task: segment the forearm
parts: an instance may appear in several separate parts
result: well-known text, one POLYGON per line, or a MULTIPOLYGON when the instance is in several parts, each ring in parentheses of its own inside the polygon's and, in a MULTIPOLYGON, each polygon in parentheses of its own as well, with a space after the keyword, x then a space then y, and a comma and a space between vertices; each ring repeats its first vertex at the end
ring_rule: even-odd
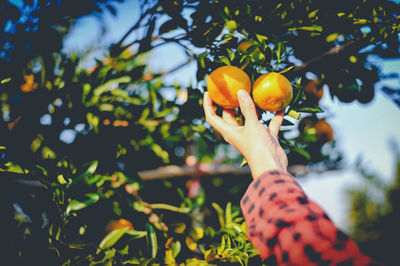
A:
POLYGON ((292 264, 303 265, 339 263, 348 261, 354 263, 348 265, 365 265, 372 262, 371 259, 361 254, 356 244, 337 228, 321 208, 307 197, 301 187, 293 177, 285 171, 279 170, 274 170, 264 173, 253 181, 241 201, 241 205, 248 229, 247 234, 249 239, 260 252, 260 256, 270 264, 292 264))

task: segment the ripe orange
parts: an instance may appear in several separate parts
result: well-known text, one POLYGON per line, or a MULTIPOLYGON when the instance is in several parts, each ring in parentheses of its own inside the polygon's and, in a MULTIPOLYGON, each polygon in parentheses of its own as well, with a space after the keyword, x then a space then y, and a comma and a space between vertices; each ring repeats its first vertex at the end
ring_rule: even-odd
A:
POLYGON ((292 99, 293 95, 293 90, 290 81, 285 77, 281 74, 274 72, 270 72, 270 73, 262 75, 256 80, 253 86, 253 98, 258 107, 264 110, 274 112, 279 111, 283 109, 288 106, 292 99))
POLYGON ((320 86, 320 81, 318 80, 309 80, 304 87, 304 90, 306 94, 312 101, 319 102, 323 95, 323 90, 320 86))
POLYGON ((322 119, 318 120, 317 118, 305 117, 299 122, 298 127, 299 131, 302 132, 314 132, 311 134, 315 134, 318 142, 323 143, 329 142, 333 140, 333 130, 329 123, 326 120, 322 119))
POLYGON ((107 224, 105 229, 107 233, 109 233, 114 230, 121 228, 127 227, 131 230, 134 230, 134 228, 131 222, 125 219, 121 218, 122 219, 114 220, 110 220, 107 224))
MULTIPOLYGON (((241 42, 238 45, 238 49, 242 51, 245 51, 250 47, 256 44, 258 42, 251 40, 245 40, 241 42)), ((260 52, 260 51, 257 47, 255 50, 256 52, 260 52)))
POLYGON ((316 130, 316 133, 317 139, 323 142, 329 142, 333 140, 333 130, 329 123, 324 120, 318 120, 314 126, 316 130))
POLYGON ((218 105, 224 108, 230 109, 237 108, 239 105, 237 97, 237 92, 242 89, 246 90, 250 95, 251 89, 251 82, 249 77, 244 71, 239 68, 232 66, 223 66, 214 70, 210 75, 207 82, 207 89, 209 93, 210 98, 218 105))
POLYGON ((32 92, 36 87, 37 89, 38 83, 34 82, 34 75, 32 74, 28 75, 24 75, 24 77, 25 83, 20 86, 21 91, 26 92, 32 92))

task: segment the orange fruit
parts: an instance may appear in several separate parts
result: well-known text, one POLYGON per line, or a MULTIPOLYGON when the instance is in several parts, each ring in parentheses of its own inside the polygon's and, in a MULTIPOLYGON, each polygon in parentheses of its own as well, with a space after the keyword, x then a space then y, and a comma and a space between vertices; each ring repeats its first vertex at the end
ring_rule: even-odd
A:
POLYGON ((110 220, 107 224, 105 229, 107 233, 109 233, 114 230, 121 228, 127 227, 131 230, 134 230, 134 228, 131 222, 125 219, 121 218, 122 219, 114 220, 110 220))
POLYGON ((298 127, 299 131, 302 132, 310 132, 307 134, 315 134, 316 137, 318 142, 323 143, 329 142, 333 140, 333 130, 329 123, 326 120, 322 119, 318 120, 317 118, 305 117, 299 122, 298 127))
MULTIPOLYGON (((245 40, 241 42, 238 45, 238 49, 242 51, 245 51, 250 47, 256 44, 257 44, 257 42, 252 40, 245 40)), ((257 47, 255 50, 256 52, 260 52, 260 51, 257 47)))
POLYGON ((304 87, 304 90, 307 96, 312 100, 318 102, 322 98, 323 94, 323 89, 318 85, 320 85, 320 81, 318 80, 309 80, 304 87))
POLYGON ((271 73, 261 75, 254 83, 252 92, 254 101, 257 106, 263 110, 274 112, 279 111, 283 109, 288 106, 292 99, 293 95, 293 91, 292 86, 290 82, 286 77, 281 74, 274 72, 269 72, 271 73))
POLYGON ((34 75, 32 74, 28 74, 30 75, 24 75, 24 77, 25 83, 20 86, 21 91, 26 92, 32 92, 36 87, 37 89, 38 83, 34 82, 34 75))
POLYGON ((250 95, 251 89, 251 82, 249 77, 244 71, 239 68, 232 66, 222 66, 212 71, 208 79, 207 84, 207 89, 209 93, 210 98, 218 105, 224 108, 230 109, 237 108, 239 104, 237 97, 237 92, 242 89, 246 90, 250 95))
POLYGON ((316 135, 318 140, 325 142, 329 142, 333 140, 333 130, 329 123, 324 120, 318 120, 314 126, 316 130, 316 135))

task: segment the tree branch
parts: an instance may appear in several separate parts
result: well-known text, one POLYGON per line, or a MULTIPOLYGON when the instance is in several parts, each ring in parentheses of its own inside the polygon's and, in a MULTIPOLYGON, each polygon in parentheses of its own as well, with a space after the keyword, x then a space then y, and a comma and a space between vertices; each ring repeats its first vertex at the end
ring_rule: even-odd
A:
POLYGON ((287 72, 287 76, 290 80, 297 76, 304 74, 304 73, 317 65, 328 58, 347 52, 361 49, 362 47, 368 43, 368 42, 367 38, 358 38, 351 40, 341 45, 336 46, 332 48, 328 51, 319 56, 315 57, 299 66, 295 67, 289 71, 287 72))

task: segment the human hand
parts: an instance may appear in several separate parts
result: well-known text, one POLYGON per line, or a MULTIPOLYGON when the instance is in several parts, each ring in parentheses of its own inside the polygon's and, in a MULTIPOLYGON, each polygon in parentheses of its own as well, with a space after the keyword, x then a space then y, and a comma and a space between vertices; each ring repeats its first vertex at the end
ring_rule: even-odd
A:
POLYGON ((224 109, 221 118, 216 114, 213 108, 213 103, 207 92, 204 93, 203 104, 206 120, 211 126, 221 134, 226 141, 232 145, 244 156, 248 163, 254 179, 266 171, 274 169, 281 169, 286 171, 288 163, 287 157, 278 140, 278 135, 280 127, 283 121, 284 111, 276 112, 267 129, 259 120, 254 103, 249 94, 243 90, 238 91, 238 98, 241 111, 245 118, 245 122, 244 126, 240 126, 235 119, 233 111, 229 109, 224 109))

